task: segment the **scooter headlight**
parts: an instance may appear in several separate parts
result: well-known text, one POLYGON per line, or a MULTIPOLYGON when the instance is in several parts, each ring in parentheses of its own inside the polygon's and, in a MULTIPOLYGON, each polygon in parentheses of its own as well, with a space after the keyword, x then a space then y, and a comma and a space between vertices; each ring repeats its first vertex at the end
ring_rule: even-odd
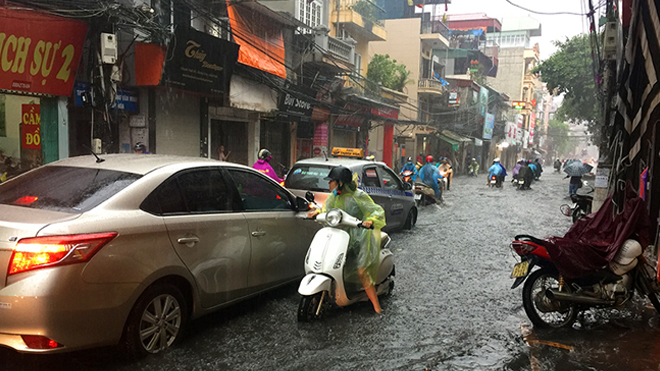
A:
POLYGON ((334 227, 338 226, 342 220, 342 214, 340 210, 330 210, 326 215, 326 221, 329 226, 334 227))

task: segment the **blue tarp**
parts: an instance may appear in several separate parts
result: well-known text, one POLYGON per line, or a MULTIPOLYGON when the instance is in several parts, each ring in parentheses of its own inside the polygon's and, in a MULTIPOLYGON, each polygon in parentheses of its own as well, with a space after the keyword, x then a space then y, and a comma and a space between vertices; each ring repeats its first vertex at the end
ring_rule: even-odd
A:
POLYGON ((484 34, 484 30, 479 28, 480 29, 460 30, 449 30, 451 36, 452 35, 463 35, 472 34, 476 37, 479 37, 484 34))

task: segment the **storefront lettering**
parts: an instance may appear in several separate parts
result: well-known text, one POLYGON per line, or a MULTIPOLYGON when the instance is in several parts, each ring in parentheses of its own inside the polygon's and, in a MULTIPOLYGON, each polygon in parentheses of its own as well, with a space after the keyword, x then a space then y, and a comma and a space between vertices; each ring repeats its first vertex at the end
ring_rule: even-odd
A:
POLYGON ((289 94, 288 93, 285 97, 284 104, 287 106, 308 110, 312 109, 312 107, 311 103, 294 97, 289 94))
POLYGON ((32 39, 27 37, 18 37, 13 34, 0 33, 0 67, 3 72, 9 72, 23 74, 29 61, 29 73, 33 76, 42 78, 41 84, 45 85, 54 67, 57 67, 57 72, 55 78, 68 83, 72 76, 72 62, 75 54, 75 48, 73 44, 69 44, 62 48, 62 41, 54 42, 39 40, 34 46, 34 48, 30 55, 30 47, 32 44, 32 39), (31 60, 28 59, 31 54, 31 60))
POLYGON ((40 149, 41 138, 40 135, 40 106, 37 104, 24 104, 22 107, 22 129, 21 127, 22 135, 22 147, 28 149, 40 149))
POLYGON ((201 62, 203 62, 204 61, 206 57, 206 53, 202 50, 200 48, 200 44, 190 39, 187 43, 188 47, 185 50, 185 55, 189 58, 197 59, 201 62))

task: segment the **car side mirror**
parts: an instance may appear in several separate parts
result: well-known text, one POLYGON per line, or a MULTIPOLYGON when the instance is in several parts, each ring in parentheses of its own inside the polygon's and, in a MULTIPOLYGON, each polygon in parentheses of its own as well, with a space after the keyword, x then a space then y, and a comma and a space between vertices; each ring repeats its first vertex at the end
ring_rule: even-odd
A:
POLYGON ((296 197, 298 211, 309 211, 310 207, 309 208, 310 203, 305 199, 304 199, 301 197, 296 197))
POLYGON ((314 195, 311 191, 307 191, 305 195, 305 200, 306 200, 311 203, 312 202, 314 201, 314 195))
POLYGON ((412 190, 412 185, 410 183, 406 182, 403 185, 404 190, 412 190))

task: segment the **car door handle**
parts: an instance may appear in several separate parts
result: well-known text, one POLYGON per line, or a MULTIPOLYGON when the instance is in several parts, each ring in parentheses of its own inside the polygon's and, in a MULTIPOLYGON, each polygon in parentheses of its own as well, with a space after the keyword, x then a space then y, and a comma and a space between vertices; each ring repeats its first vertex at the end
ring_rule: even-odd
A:
POLYGON ((255 231, 251 232, 251 235, 255 237, 260 237, 265 235, 266 233, 266 232, 262 230, 257 230, 259 231, 255 231))
POLYGON ((182 237, 177 240, 178 243, 180 244, 184 244, 188 245, 189 244, 191 245, 199 242, 199 238, 195 236, 191 236, 193 237, 182 237))

